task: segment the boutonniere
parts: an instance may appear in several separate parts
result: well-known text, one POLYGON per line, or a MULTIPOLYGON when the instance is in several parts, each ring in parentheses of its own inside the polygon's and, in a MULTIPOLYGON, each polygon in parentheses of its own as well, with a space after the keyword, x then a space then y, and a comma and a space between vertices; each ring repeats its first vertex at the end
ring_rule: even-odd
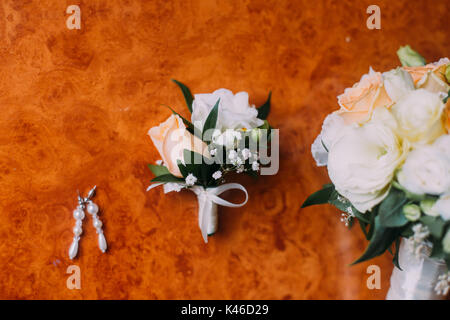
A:
POLYGON ((169 107, 173 114, 161 124, 150 129, 148 133, 162 159, 148 166, 155 176, 147 191, 162 185, 165 193, 186 189, 196 193, 198 200, 198 222, 204 241, 208 243, 208 237, 216 232, 218 227, 218 206, 239 207, 245 205, 248 199, 247 189, 239 183, 226 183, 229 173, 246 174, 252 176, 275 174, 278 170, 278 130, 273 130, 266 119, 270 110, 271 96, 270 92, 266 102, 258 108, 249 104, 249 97, 247 92, 233 93, 226 89, 220 89, 208 94, 192 94, 188 87, 178 81, 173 80, 182 91, 191 117, 190 121, 169 107), (245 195, 244 201, 238 204, 232 203, 220 197, 223 192, 234 189, 241 190, 245 195))

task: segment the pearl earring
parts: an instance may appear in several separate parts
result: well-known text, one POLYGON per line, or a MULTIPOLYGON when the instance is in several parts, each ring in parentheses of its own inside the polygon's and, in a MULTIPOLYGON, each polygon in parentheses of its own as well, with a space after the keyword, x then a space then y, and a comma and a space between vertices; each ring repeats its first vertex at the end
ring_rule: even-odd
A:
POLYGON ((73 212, 73 216, 76 221, 75 227, 73 229, 74 237, 71 245, 69 249, 69 255, 70 259, 74 259, 78 252, 78 243, 80 239, 82 232, 82 222, 85 217, 84 208, 92 216, 93 220, 93 225, 96 229, 98 236, 98 243, 100 250, 104 253, 107 249, 107 244, 102 228, 102 223, 97 214, 99 210, 98 206, 90 199, 95 195, 96 185, 89 192, 86 198, 81 197, 78 192, 78 204, 77 208, 73 212))

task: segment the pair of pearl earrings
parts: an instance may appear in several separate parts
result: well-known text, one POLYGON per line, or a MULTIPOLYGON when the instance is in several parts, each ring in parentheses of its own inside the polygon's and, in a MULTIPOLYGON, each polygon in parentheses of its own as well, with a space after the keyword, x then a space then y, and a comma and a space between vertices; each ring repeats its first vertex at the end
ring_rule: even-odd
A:
POLYGON ((91 199, 95 194, 96 186, 94 186, 89 192, 86 198, 81 197, 78 191, 78 204, 77 208, 73 212, 73 216, 76 221, 75 227, 73 229, 74 236, 73 241, 69 249, 69 255, 70 259, 74 259, 77 255, 78 251, 78 243, 80 239, 82 232, 82 221, 85 217, 84 209, 92 216, 93 220, 93 225, 96 229, 98 236, 98 244, 100 249, 103 253, 107 250, 107 245, 105 237, 103 233, 102 227, 102 223, 97 215, 99 208, 91 199))

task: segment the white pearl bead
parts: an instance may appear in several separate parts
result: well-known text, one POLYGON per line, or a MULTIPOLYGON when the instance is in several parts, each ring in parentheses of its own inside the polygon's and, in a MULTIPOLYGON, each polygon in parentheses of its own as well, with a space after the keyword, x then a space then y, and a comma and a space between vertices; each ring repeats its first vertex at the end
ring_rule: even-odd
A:
POLYGON ((73 229, 73 231, 76 236, 80 236, 82 232, 82 228, 78 226, 75 226, 73 229))
POLYGON ((97 229, 102 227, 102 222, 99 220, 94 220, 93 222, 93 226, 97 229))
POLYGON ((81 227, 82 225, 82 220, 76 220, 76 226, 81 227))
POLYGON ((91 214, 96 214, 98 211, 98 207, 95 203, 91 202, 87 205, 87 211, 91 214))
POLYGON ((73 240, 73 241, 69 249, 69 255, 70 259, 74 259, 77 254, 78 250, 78 242, 77 240, 73 240))
POLYGON ((73 211, 73 217, 78 220, 80 220, 84 219, 85 215, 83 210, 78 208, 73 211))
POLYGON ((99 247, 102 252, 105 253, 105 252, 107 248, 107 243, 105 238, 103 234, 104 233, 99 233, 98 240, 99 247))

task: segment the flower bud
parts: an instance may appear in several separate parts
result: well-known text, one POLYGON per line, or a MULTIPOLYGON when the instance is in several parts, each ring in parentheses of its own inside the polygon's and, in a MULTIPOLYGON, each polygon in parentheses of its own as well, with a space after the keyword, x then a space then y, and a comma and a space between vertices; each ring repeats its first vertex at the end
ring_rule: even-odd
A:
POLYGON ((408 220, 411 221, 416 221, 420 218, 421 214, 421 211, 419 206, 414 204, 408 204, 403 207, 403 213, 408 220))
POLYGON ((443 249, 446 253, 450 253, 450 229, 449 229, 444 237, 442 241, 443 249))
POLYGON ((418 66, 422 66, 426 64, 425 60, 419 53, 414 50, 408 45, 401 47, 400 48, 397 52, 397 54, 403 66, 413 67, 418 66))
POLYGON ((261 130, 257 128, 251 130, 251 137, 254 141, 259 142, 260 137, 261 139, 262 134, 261 130))
POLYGON ((439 212, 438 212, 435 210, 433 210, 433 207, 436 202, 436 200, 432 198, 427 198, 421 201, 420 202, 420 207, 423 212, 427 215, 432 216, 434 217, 439 216, 439 212))

